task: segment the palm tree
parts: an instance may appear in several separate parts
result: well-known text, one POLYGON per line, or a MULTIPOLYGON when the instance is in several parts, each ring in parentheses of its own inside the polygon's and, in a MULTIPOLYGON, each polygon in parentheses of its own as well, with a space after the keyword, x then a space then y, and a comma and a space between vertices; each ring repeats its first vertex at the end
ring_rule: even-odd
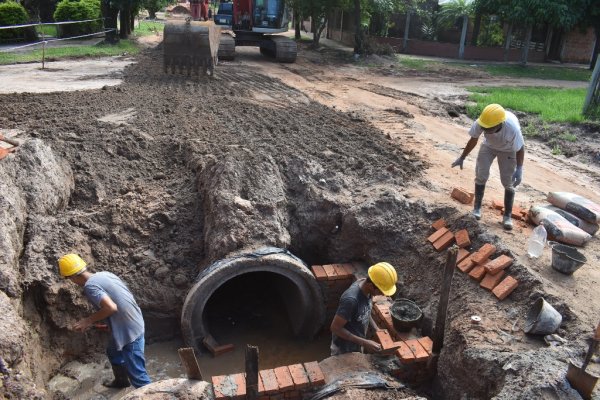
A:
POLYGON ((441 10, 439 14, 441 23, 449 26, 454 24, 458 18, 462 18, 463 22, 459 51, 459 58, 464 59, 464 49, 466 38, 469 17, 474 11, 475 2, 472 0, 450 0, 441 4, 441 10))

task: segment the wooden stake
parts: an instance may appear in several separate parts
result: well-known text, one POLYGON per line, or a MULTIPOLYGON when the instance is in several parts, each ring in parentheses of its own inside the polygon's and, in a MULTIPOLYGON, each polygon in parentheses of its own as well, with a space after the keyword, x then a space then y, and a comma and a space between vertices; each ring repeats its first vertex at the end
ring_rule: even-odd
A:
POLYGON ((259 350, 257 346, 247 345, 245 356, 246 387, 246 400, 258 400, 258 381, 259 377, 258 374, 259 370, 258 368, 259 350))
POLYGON ((181 348, 177 350, 183 365, 184 365, 188 379, 197 380, 202 380, 202 376, 193 348, 181 348))
POLYGON ((455 244, 447 251, 447 258, 445 267, 441 293, 433 336, 433 353, 439 353, 443 345, 444 337, 445 325, 447 313, 449 297, 453 275, 456 267, 456 261, 459 248, 455 244))

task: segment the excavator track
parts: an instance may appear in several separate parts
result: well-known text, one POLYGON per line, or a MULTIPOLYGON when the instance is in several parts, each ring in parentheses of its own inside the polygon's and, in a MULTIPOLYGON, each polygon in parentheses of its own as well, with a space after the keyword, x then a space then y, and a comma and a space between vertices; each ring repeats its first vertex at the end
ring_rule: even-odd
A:
POLYGON ((276 61, 283 63, 292 63, 296 61, 297 55, 297 43, 293 40, 289 38, 282 36, 273 36, 269 39, 274 43, 275 51, 275 57, 276 61))
POLYGON ((230 34, 226 33, 222 33, 218 50, 217 55, 219 60, 234 60, 235 56, 235 40, 230 34))

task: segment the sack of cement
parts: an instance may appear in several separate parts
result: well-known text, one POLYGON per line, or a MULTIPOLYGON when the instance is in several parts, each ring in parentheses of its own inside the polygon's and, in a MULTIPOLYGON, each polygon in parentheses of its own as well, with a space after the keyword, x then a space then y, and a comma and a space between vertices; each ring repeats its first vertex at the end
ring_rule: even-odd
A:
POLYGON ((592 223, 600 223, 600 205, 584 197, 568 192, 552 192, 548 194, 548 200, 551 204, 569 212, 585 221, 592 223))
POLYGON ((554 211, 539 205, 535 205, 530 208, 529 213, 531 220, 539 225, 542 221, 547 232, 554 240, 567 244, 582 246, 593 236, 572 224, 566 219, 554 211))
POLYGON ((597 232, 600 227, 597 223, 592 223, 585 221, 569 212, 558 207, 551 205, 544 205, 544 207, 557 213, 567 220, 572 224, 590 234, 593 235, 597 232))

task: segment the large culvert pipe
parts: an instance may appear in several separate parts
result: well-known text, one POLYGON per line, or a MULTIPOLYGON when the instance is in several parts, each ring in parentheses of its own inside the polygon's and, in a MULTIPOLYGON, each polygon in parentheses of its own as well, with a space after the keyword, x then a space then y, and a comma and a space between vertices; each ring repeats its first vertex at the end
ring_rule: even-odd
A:
POLYGON ((181 319, 182 334, 185 344, 199 351, 199 346, 208 334, 208 325, 204 315, 204 310, 208 301, 217 289, 232 279, 241 275, 257 272, 265 272, 275 274, 279 282, 274 289, 279 291, 280 296, 284 301, 294 335, 305 338, 312 338, 323 325, 325 316, 325 306, 322 293, 314 276, 304 262, 287 251, 279 248, 271 247, 265 247, 255 251, 241 254, 217 261, 200 273, 195 283, 189 291, 184 304, 181 319))

